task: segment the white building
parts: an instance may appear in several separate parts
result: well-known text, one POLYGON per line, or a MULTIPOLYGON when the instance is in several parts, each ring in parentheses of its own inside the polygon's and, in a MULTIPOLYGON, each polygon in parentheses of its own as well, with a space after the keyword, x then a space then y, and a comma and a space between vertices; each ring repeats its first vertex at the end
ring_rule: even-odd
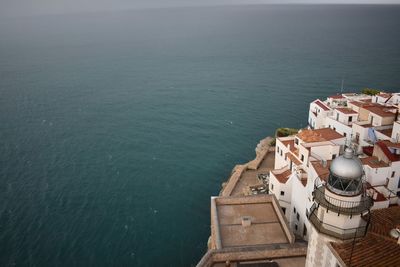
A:
POLYGON ((314 267, 323 266, 328 266, 337 267, 337 261, 331 255, 327 245, 331 242, 341 242, 359 237, 363 237, 366 233, 368 226, 368 219, 369 211, 373 203, 372 199, 365 194, 362 178, 363 176, 363 169, 360 161, 353 153, 352 149, 347 148, 343 155, 333 160, 330 166, 330 171, 327 182, 316 184, 313 192, 314 202, 309 213, 310 229, 308 248, 306 262, 306 266, 314 267))
POLYGON ((282 208, 291 228, 297 236, 307 239, 308 235, 307 229, 309 229, 307 217, 307 210, 311 209, 313 187, 316 176, 312 164, 316 162, 327 162, 337 157, 344 148, 346 140, 344 136, 329 128, 325 128, 314 130, 303 130, 294 136, 277 138, 276 140, 275 159, 275 169, 270 172, 269 192, 275 194, 282 208))

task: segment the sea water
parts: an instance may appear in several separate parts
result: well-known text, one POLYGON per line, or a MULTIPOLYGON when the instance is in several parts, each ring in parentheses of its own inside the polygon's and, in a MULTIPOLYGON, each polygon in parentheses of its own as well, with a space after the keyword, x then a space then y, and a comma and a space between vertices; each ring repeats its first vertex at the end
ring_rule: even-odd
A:
POLYGON ((260 139, 273 134, 276 127, 307 127, 309 101, 342 92, 358 91, 367 86, 392 92, 400 91, 400 6, 305 6, 254 5, 192 8, 173 8, 0 19, 0 266, 194 266, 205 252, 210 231, 210 196, 216 195, 235 164, 246 162, 254 157, 254 149, 260 139))

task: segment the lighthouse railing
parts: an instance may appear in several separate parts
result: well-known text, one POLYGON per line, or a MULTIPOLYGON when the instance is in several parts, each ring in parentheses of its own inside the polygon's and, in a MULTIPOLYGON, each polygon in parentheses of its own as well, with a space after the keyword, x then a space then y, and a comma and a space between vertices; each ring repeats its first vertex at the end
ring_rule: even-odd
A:
POLYGON ((373 200, 368 196, 362 195, 360 201, 346 201, 329 196, 325 195, 325 190, 326 190, 325 186, 321 186, 316 188, 313 192, 313 196, 315 201, 320 205, 324 207, 329 211, 333 211, 339 214, 345 214, 349 215, 358 214, 363 214, 371 208, 373 204, 373 200))

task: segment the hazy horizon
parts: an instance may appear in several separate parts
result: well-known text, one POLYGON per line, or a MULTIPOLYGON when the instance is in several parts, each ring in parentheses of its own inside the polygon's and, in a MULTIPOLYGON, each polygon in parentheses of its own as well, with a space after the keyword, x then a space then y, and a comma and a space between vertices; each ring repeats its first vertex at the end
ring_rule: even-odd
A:
POLYGON ((68 14, 113 11, 117 11, 141 9, 154 8, 182 7, 191 6, 211 6, 228 5, 281 4, 400 4, 400 0, 388 0, 384 1, 370 0, 355 0, 351 1, 341 0, 286 0, 282 1, 276 0, 214 0, 215 1, 207 0, 200 1, 190 0, 130 0, 79 0, 37 0, 34 2, 27 0, 0 0, 0 17, 19 17, 32 16, 49 15, 68 14))

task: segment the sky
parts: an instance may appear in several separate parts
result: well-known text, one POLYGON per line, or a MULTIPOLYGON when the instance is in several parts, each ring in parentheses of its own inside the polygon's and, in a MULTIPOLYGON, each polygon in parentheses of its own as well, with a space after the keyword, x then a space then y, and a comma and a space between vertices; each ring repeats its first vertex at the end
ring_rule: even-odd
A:
POLYGON ((400 0, 0 0, 0 17, 9 17, 30 16, 48 14, 80 13, 85 12, 94 12, 112 10, 125 10, 143 8, 172 7, 173 6, 202 6, 206 5, 247 4, 289 3, 317 3, 364 4, 400 4, 400 0))

